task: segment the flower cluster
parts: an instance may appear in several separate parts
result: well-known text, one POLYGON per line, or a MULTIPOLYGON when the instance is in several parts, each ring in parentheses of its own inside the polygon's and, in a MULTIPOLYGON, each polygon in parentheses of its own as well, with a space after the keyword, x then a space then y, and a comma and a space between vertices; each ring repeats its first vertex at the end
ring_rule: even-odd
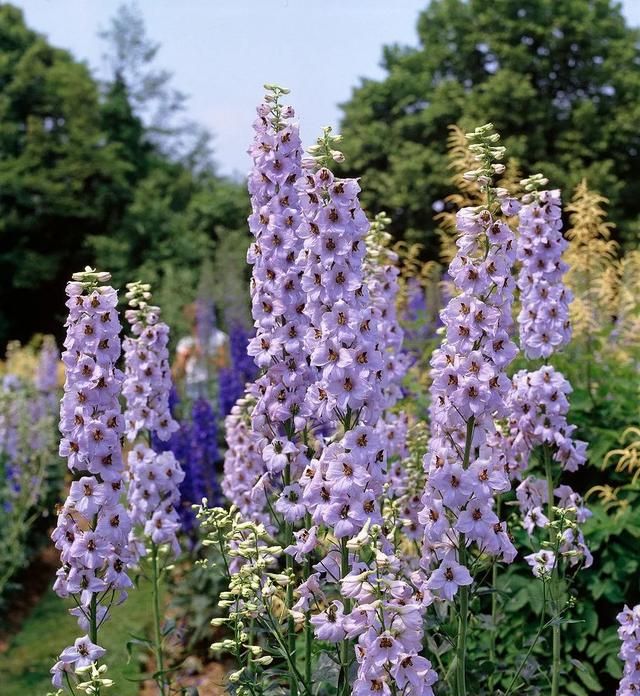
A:
POLYGON ((408 696, 434 696, 432 686, 438 678, 429 660, 421 656, 423 637, 423 599, 412 584, 401 578, 399 558, 377 551, 370 567, 357 562, 353 569, 341 582, 343 594, 357 600, 357 608, 344 622, 347 637, 357 637, 356 654, 358 669, 352 692, 355 696, 369 696, 373 693, 391 695, 394 687, 408 696))
POLYGON ((615 696, 636 696, 640 690, 640 604, 632 609, 627 606, 618 614, 617 619, 619 624, 618 635, 622 643, 619 657, 624 663, 624 672, 615 696))
MULTIPOLYGON (((446 331, 443 345, 435 351, 431 360, 433 381, 431 389, 432 438, 424 461, 428 476, 419 520, 425 527, 423 563, 426 568, 441 564, 429 579, 428 587, 441 597, 451 599, 460 584, 470 584, 471 579, 464 562, 467 546, 474 541, 481 551, 509 562, 515 557, 515 550, 505 529, 493 509, 493 496, 509 489, 510 483, 499 448, 491 445, 496 432, 495 420, 507 416, 506 398, 511 384, 503 371, 518 351, 509 336, 514 288, 511 271, 515 258, 514 233, 490 206, 477 208, 464 208, 457 214, 457 226, 460 233, 457 243, 458 252, 448 268, 458 293, 440 314, 446 331)), ((483 182, 489 193, 492 172, 497 171, 493 161, 502 157, 503 149, 492 145, 498 138, 485 126, 469 136, 482 167, 471 175, 483 182)), ((501 207, 512 213, 513 202, 505 199, 501 207)))
POLYGON ((168 440, 179 426, 172 416, 169 406, 169 394, 171 390, 171 376, 168 351, 169 327, 161 321, 159 308, 148 304, 151 297, 149 285, 138 283, 127 284, 128 291, 127 296, 130 307, 125 313, 134 337, 125 338, 123 344, 125 359, 125 377, 123 393, 127 401, 125 416, 127 438, 133 442, 142 430, 155 433, 161 440, 168 440))
MULTIPOLYGON (((230 509, 201 507, 198 517, 205 536, 203 545, 213 545, 220 548, 229 577, 229 589, 221 593, 219 606, 227 609, 227 616, 212 620, 213 625, 228 625, 233 638, 227 638, 211 646, 212 650, 229 652, 236 658, 236 669, 229 674, 229 680, 238 694, 244 695, 269 689, 265 680, 262 684, 259 676, 263 667, 273 662, 273 656, 264 653, 261 646, 250 642, 250 626, 266 616, 271 616, 275 607, 282 606, 283 588, 291 581, 288 576, 271 570, 282 551, 262 524, 243 518, 236 506, 232 505, 230 509)), ((275 651, 284 657, 281 642, 275 651)), ((289 662, 293 653, 288 653, 287 658, 289 662)))
POLYGON ((298 193, 295 184, 300 176, 302 148, 297 125, 292 122, 293 108, 280 105, 280 99, 288 90, 273 86, 262 105, 258 109, 258 119, 253 123, 256 135, 250 151, 254 164, 249 180, 252 209, 248 224, 256 239, 248 251, 248 262, 253 265, 251 285, 252 311, 257 335, 249 342, 248 352, 263 371, 252 389, 256 399, 252 415, 252 429, 265 439, 263 473, 253 494, 256 501, 264 500, 263 487, 282 483, 284 500, 297 498, 298 492, 290 484, 304 467, 304 459, 294 442, 307 424, 302 412, 310 377, 310 373, 304 341, 308 320, 304 312, 306 297, 301 282, 301 264, 299 259, 302 243, 298 231, 301 221, 298 193))
POLYGON ((513 447, 519 456, 519 466, 526 467, 529 455, 536 446, 547 444, 554 448, 553 458, 565 471, 574 472, 586 461, 586 453, 587 443, 573 438, 576 427, 567 422, 569 403, 567 396, 572 391, 571 386, 564 376, 552 366, 544 366, 532 372, 523 370, 516 373, 513 378, 513 388, 509 394, 508 400, 510 416, 510 427, 513 438, 513 447))
MULTIPOLYGON (((213 505, 220 500, 220 488, 217 475, 217 469, 220 458, 217 440, 217 421, 216 414, 211 404, 206 398, 200 397, 193 402, 191 412, 191 422, 187 428, 186 437, 187 450, 185 454, 184 466, 187 476, 181 488, 182 499, 190 504, 199 504, 205 496, 213 505)), ((190 509, 187 516, 192 517, 190 509)))
MULTIPOLYGON (((342 539, 357 534, 367 521, 381 521, 378 499, 382 492, 385 455, 380 434, 375 431, 375 425, 384 407, 384 363, 379 337, 380 310, 372 305, 364 270, 366 251, 365 238, 370 226, 358 201, 360 187, 354 179, 336 179, 328 167, 320 166, 316 171, 307 173, 298 183, 304 219, 298 232, 304 241, 302 286, 308 298, 304 310, 310 324, 305 341, 315 379, 306 396, 305 409, 325 425, 340 420, 345 434, 321 450, 306 468, 300 480, 303 500, 316 523, 323 523, 333 529, 335 536, 342 539)), ((330 160, 334 139, 327 128, 317 147, 317 163, 330 160)))
MULTIPOLYGON (((132 526, 127 511, 119 502, 123 479, 121 440, 125 429, 118 399, 124 375, 114 366, 120 355, 119 322, 116 309, 117 295, 113 288, 99 284, 109 280, 110 275, 88 270, 75 275, 67 288, 69 314, 62 358, 66 373, 60 417, 60 455, 67 458, 69 468, 77 477, 71 485, 69 496, 60 511, 52 537, 61 554, 62 564, 53 589, 62 597, 74 596, 76 607, 70 612, 77 617, 80 627, 89 632, 91 641, 96 643, 98 626, 106 620, 109 606, 103 603, 107 596, 123 602, 132 583, 126 572, 131 556, 127 539, 132 526)), ((59 672, 79 663, 81 653, 65 652, 53 670, 54 680, 59 672)))
MULTIPOLYGON (((545 448, 545 456, 549 456, 566 471, 575 472, 586 460, 587 443, 573 438, 575 426, 569 425, 566 418, 569 408, 568 395, 571 391, 571 386, 561 373, 550 366, 544 366, 534 372, 520 371, 514 375, 512 389, 509 396, 511 443, 514 465, 512 473, 517 476, 528 464, 532 451, 537 447, 545 448)), ((561 485, 554 490, 555 501, 549 501, 548 482, 530 475, 521 482, 516 491, 525 529, 531 534, 537 528, 546 528, 550 521, 543 506, 556 503, 558 508, 574 510, 577 524, 584 523, 592 513, 584 506, 581 496, 566 485, 561 485)), ((586 568, 593 562, 580 531, 569 526, 563 533, 563 539, 559 551, 568 555, 573 565, 582 559, 586 568)))
MULTIPOLYGON (((177 556, 180 550, 177 534, 181 527, 178 514, 178 507, 180 503, 180 494, 179 487, 184 478, 184 473, 172 451, 158 453, 143 444, 137 444, 128 455, 128 471, 129 477, 128 500, 132 524, 141 526, 145 537, 158 546, 167 544, 171 549, 173 554, 177 556)), ((140 548, 138 553, 143 554, 144 550, 140 548)))
MULTIPOLYGON (((125 377, 123 392, 127 403, 125 418, 128 440, 133 441, 140 435, 167 441, 180 428, 171 413, 170 400, 172 385, 168 356, 169 327, 161 321, 159 308, 149 304, 151 297, 149 284, 132 283, 127 285, 129 306, 125 314, 134 336, 124 339, 125 377)), ((180 526, 177 508, 180 502, 179 487, 184 478, 184 472, 171 451, 157 453, 146 445, 138 444, 129 452, 127 497, 132 523, 142 528, 144 537, 157 546, 168 544, 175 556, 179 553, 179 544, 176 536, 180 526)), ((145 554, 145 549, 132 532, 130 539, 139 556, 145 554)))
POLYGON ((264 463, 262 455, 264 440, 251 429, 251 414, 255 405, 255 397, 247 394, 238 400, 225 420, 225 438, 228 447, 224 457, 224 475, 222 481, 222 490, 227 499, 238 508, 243 517, 247 519, 255 519, 268 525, 268 515, 263 512, 266 503, 264 490, 255 485, 264 473, 264 463))
POLYGON ((562 235, 562 211, 559 190, 535 192, 538 185, 544 185, 547 181, 538 175, 522 182, 528 190, 534 191, 524 198, 529 202, 522 206, 519 215, 518 259, 521 263, 517 282, 520 292, 521 308, 518 317, 521 346, 527 358, 548 358, 552 353, 568 343, 571 337, 569 314, 570 292, 562 283, 562 278, 568 267, 561 257, 568 244, 562 235))
POLYGON ((82 673, 86 668, 90 667, 102 657, 106 654, 106 650, 95 644, 90 640, 88 634, 75 640, 74 645, 66 648, 60 655, 60 659, 52 671, 53 676, 52 682, 55 687, 60 688, 67 686, 66 680, 76 673, 82 673))
POLYGON ((375 217, 365 241, 367 254, 365 260, 364 272, 368 287, 371 304, 377 311, 379 344, 385 363, 382 375, 385 382, 385 409, 392 407, 402 396, 400 384, 409 367, 409 355, 403 351, 403 341, 404 333, 399 323, 397 309, 399 288, 398 279, 399 274, 398 254, 389 248, 391 236, 385 229, 390 220, 383 212, 375 217))
MULTIPOLYGON (((418 517, 422 508, 421 499, 425 484, 425 474, 422 461, 428 446, 429 435, 426 423, 419 421, 410 426, 405 415, 400 414, 393 428, 393 441, 387 439, 389 464, 386 497, 394 502, 396 506, 391 515, 393 523, 390 527, 397 528, 407 539, 419 543, 422 539, 425 530, 418 517), (397 440, 407 444, 398 452, 397 440), (397 454, 394 458, 394 450, 397 454)), ((385 421, 387 436, 390 434, 389 430, 393 422, 387 414, 385 421)), ((410 563, 414 560, 408 556, 405 560, 410 563)))

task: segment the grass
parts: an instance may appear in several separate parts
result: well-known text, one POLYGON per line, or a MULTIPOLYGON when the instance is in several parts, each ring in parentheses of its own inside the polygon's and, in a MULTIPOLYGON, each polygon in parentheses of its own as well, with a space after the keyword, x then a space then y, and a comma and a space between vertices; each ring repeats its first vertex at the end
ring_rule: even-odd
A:
MULTIPOLYGON (((2 696, 44 696, 52 689, 49 671, 60 651, 81 635, 75 619, 65 612, 65 603, 49 589, 24 623, 21 630, 12 639, 6 653, 0 655, 0 692, 2 696)), ((139 587, 131 591, 125 604, 112 608, 112 617, 100 629, 99 644, 107 650, 109 670, 107 675, 116 682, 112 692, 118 696, 138 696, 139 683, 126 680, 140 674, 139 663, 134 656, 129 663, 126 645, 131 636, 151 635, 151 587, 149 582, 141 579, 139 587)))

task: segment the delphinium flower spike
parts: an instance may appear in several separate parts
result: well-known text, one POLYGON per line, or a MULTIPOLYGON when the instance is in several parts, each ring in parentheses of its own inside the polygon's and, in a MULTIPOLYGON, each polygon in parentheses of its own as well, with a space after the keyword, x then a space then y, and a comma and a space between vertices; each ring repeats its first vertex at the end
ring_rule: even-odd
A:
POLYGON ((523 205, 519 212, 517 257, 521 264, 517 282, 520 293, 521 308, 518 318, 521 349, 527 358, 549 358, 553 352, 560 349, 569 342, 571 335, 569 316, 569 304, 572 298, 570 291, 563 285, 562 278, 568 267, 561 257, 568 244, 562 234, 562 214, 560 194, 558 190, 537 190, 549 182, 539 174, 521 182, 527 192, 523 198, 523 205))
POLYGON ((364 263, 364 272, 372 305, 377 309, 379 346, 382 353, 385 365, 382 375, 385 400, 384 406, 385 410, 391 409, 402 396, 400 384, 409 367, 409 355, 403 349, 404 332, 398 320, 397 310, 399 287, 398 279, 400 271, 398 254, 390 248, 392 237, 386 228, 392 220, 384 213, 379 213, 371 223, 369 231, 365 240, 366 252, 364 263))
POLYGON ((253 429, 264 438, 264 483, 268 486, 280 481, 285 488, 293 484, 294 474, 302 465, 299 448, 295 442, 295 435, 304 429, 305 423, 300 414, 309 379, 309 372, 303 340, 307 321, 303 311, 305 301, 297 258, 302 245, 297 230, 300 220, 298 196, 295 184, 300 175, 302 149, 297 125, 292 121, 294 110, 280 102, 288 90, 274 86, 267 86, 268 92, 264 102, 258 109, 258 117, 254 123, 255 137, 250 150, 254 163, 249 179, 252 209, 249 226, 255 238, 248 252, 248 261, 253 266, 251 284, 252 312, 257 335, 250 342, 248 352, 265 372, 257 379, 257 398, 252 416, 253 429))
MULTIPOLYGON (((255 239, 248 251, 247 260, 252 266, 251 292, 252 310, 256 334, 249 344, 248 352, 263 372, 250 389, 255 404, 251 415, 252 432, 259 437, 255 451, 263 457, 262 474, 253 483, 251 494, 256 510, 267 504, 273 512, 270 530, 279 534, 286 545, 293 543, 293 531, 305 515, 305 507, 300 500, 301 492, 297 479, 306 466, 306 450, 302 439, 308 423, 301 410, 311 378, 304 338, 308 320, 303 311, 306 299, 301 283, 302 270, 298 258, 303 243, 297 231, 301 221, 298 193, 295 184, 301 173, 302 148, 293 109, 281 102, 289 90, 275 85, 264 85, 267 92, 254 123, 255 136, 249 152, 253 160, 248 186, 251 198, 252 213, 247 220, 255 239)), ((296 647, 294 619, 288 615, 284 632, 289 655, 294 655, 296 647)), ((292 582, 286 587, 285 606, 290 610, 293 604, 292 582)), ((293 575, 294 558, 286 555, 286 577, 293 575)), ((296 678, 289 674, 291 696, 296 692, 296 678)), ((238 486, 227 480, 224 487, 236 491, 238 486)), ((231 418, 227 423, 231 428, 237 421, 231 418)), ((232 474, 231 467, 225 466, 226 475, 232 474)), ((247 469, 235 475, 248 475, 247 469)))
MULTIPOLYGON (((180 527, 177 509, 180 499, 179 486, 185 476, 172 451, 157 453, 149 446, 154 436, 166 442, 179 427, 172 415, 169 406, 171 379, 168 351, 169 327, 160 320, 160 309, 150 304, 151 294, 149 285, 137 282, 128 284, 127 299, 130 305, 125 314, 133 335, 124 339, 125 369, 124 395, 126 399, 125 424, 127 438, 132 442, 142 436, 146 440, 134 446, 128 455, 129 473, 128 499, 132 522, 143 530, 143 537, 157 548, 167 543, 175 556, 180 551, 176 535, 180 527)), ((145 553, 140 534, 132 537, 132 546, 145 553)))
POLYGON ((69 314, 66 324, 67 331, 62 358, 66 375, 60 415, 60 455, 67 458, 69 468, 75 477, 68 498, 59 513, 57 525, 52 537, 61 554, 62 567, 58 571, 54 589, 62 597, 74 597, 76 608, 71 610, 86 635, 76 641, 75 647, 66 649, 52 670, 54 686, 61 687, 74 678, 73 672, 88 660, 94 662, 104 656, 104 649, 98 645, 99 628, 108 617, 110 605, 124 601, 131 582, 127 574, 130 555, 128 536, 131 526, 127 509, 119 503, 123 482, 121 439, 124 433, 124 423, 118 399, 124 376, 115 366, 121 351, 116 291, 106 284, 111 276, 87 268, 84 272, 75 274, 66 289, 69 314))
MULTIPOLYGON (((565 571, 565 566, 591 565, 592 559, 579 527, 591 514, 578 494, 565 484, 560 485, 558 470, 573 472, 586 461, 586 443, 573 438, 576 427, 568 424, 570 384, 567 379, 550 365, 546 364, 534 370, 521 370, 514 375, 508 401, 512 478, 523 478, 516 490, 525 528, 539 548, 525 557, 533 573, 549 586, 548 594, 551 614, 558 618, 564 609, 558 580, 565 571), (536 460, 531 456, 536 447, 540 453, 541 477, 535 475, 536 460), (537 541, 535 533, 538 528, 545 530, 545 539, 537 541)), ((542 190, 548 181, 539 174, 521 182, 525 192, 519 223, 518 255, 521 265, 518 277, 521 305, 519 316, 520 344, 527 359, 548 359, 570 341, 569 303, 573 297, 562 281, 568 267, 561 258, 567 244, 561 233, 562 223, 559 190, 542 190)), ((557 696, 560 687, 561 655, 561 625, 557 620, 552 626, 551 695, 557 696)))
POLYGON ((374 429, 383 409, 383 360, 378 332, 379 310, 372 306, 364 274, 365 240, 369 224, 358 200, 359 184, 353 179, 337 179, 325 165, 336 158, 335 138, 327 128, 315 149, 309 149, 315 157, 315 171, 310 170, 299 182, 304 220, 300 232, 304 239, 303 259, 305 264, 302 284, 308 296, 304 311, 309 319, 309 326, 305 340, 316 379, 306 395, 305 410, 330 423, 341 424, 344 434, 322 450, 317 460, 311 462, 300 479, 304 499, 315 523, 328 525, 338 539, 345 540, 357 534, 367 521, 381 522, 377 498, 382 491, 384 456, 380 435, 374 429))
POLYGON ((616 692, 616 696, 636 696, 640 691, 640 666, 639 662, 640 642, 640 605, 630 608, 625 606, 623 611, 618 614, 617 619, 619 624, 618 635, 622 643, 619 655, 624 664, 622 679, 616 692))
POLYGON ((177 509, 180 503, 180 485, 185 474, 172 451, 156 452, 150 445, 154 437, 166 442, 179 428, 171 413, 169 403, 172 386, 168 352, 169 327, 160 320, 160 309, 150 304, 151 299, 150 286, 138 282, 127 284, 129 307, 124 314, 131 327, 132 336, 125 339, 125 380, 123 392, 127 401, 125 416, 127 436, 131 442, 144 438, 143 442, 136 443, 128 455, 128 480, 127 497, 133 529, 130 536, 131 549, 135 549, 137 559, 149 552, 152 589, 155 633, 156 679, 160 692, 164 696, 170 688, 169 680, 164 670, 164 659, 159 598, 162 562, 179 555, 180 547, 177 536, 181 524, 177 509))
MULTIPOLYGON (((421 603, 415 601, 415 588, 406 585, 406 626, 393 605, 397 598, 386 595, 388 576, 381 580, 380 590, 385 615, 379 620, 371 605, 370 584, 363 579, 378 572, 377 567, 362 560, 361 552, 370 528, 380 528, 386 465, 385 438, 377 428, 384 410, 394 403, 399 394, 395 381, 402 375, 401 357, 395 354, 403 337, 395 321, 395 274, 377 234, 373 241, 370 260, 366 264, 369 225, 357 199, 360 189, 355 179, 337 179, 328 166, 343 157, 336 148, 339 139, 327 128, 311 152, 306 174, 299 182, 303 216, 300 234, 305 240, 302 254, 305 264, 303 287, 308 295, 304 311, 310 322, 306 339, 316 381, 308 391, 305 408, 326 422, 322 426, 335 433, 331 441, 318 447, 300 481, 313 526, 302 531, 297 543, 284 551, 305 557, 323 536, 324 556, 297 591, 300 597, 295 609, 309 613, 318 582, 326 592, 333 584, 336 599, 328 600, 309 618, 317 638, 338 644, 340 657, 339 694, 388 690, 393 678, 391 652, 396 652, 407 671, 394 676, 406 686, 424 667, 416 651, 421 642, 420 621, 409 620, 411 607, 422 613, 421 603), (357 678, 351 687, 348 677, 354 653, 349 641, 358 638, 355 657, 359 664, 357 678), (328 543, 327 530, 340 544, 328 543)), ((374 538, 381 565, 391 565, 398 571, 400 564, 388 542, 374 538)))
POLYGON ((445 330, 445 341, 432 357, 431 417, 432 436, 424 462, 428 478, 419 519, 425 528, 422 564, 428 576, 425 589, 442 599, 450 600, 460 593, 458 605, 457 694, 466 695, 465 658, 469 592, 473 579, 469 569, 475 551, 510 563, 516 553, 504 525, 494 511, 494 496, 509 489, 510 483, 499 448, 493 447, 497 420, 508 415, 505 402, 510 384, 504 370, 518 352, 509 335, 514 287, 512 272, 516 252, 514 234, 499 213, 512 214, 515 204, 504 191, 493 188, 493 177, 505 168, 500 162, 505 152, 491 123, 467 135, 470 150, 480 166, 465 175, 468 180, 477 182, 486 201, 485 205, 461 209, 457 215, 457 252, 448 269, 457 292, 440 314, 445 330))
POLYGON ((58 367, 60 358, 60 354, 53 336, 45 336, 41 347, 35 380, 35 385, 42 397, 46 410, 50 413, 57 411, 59 394, 57 393, 58 385, 58 367))
MULTIPOLYGON (((569 405, 568 396, 571 392, 571 386, 564 376, 552 366, 544 366, 531 372, 522 369, 514 375, 512 389, 509 395, 511 445, 517 464, 515 471, 522 475, 530 462, 532 454, 536 447, 546 448, 545 456, 550 460, 542 463, 548 466, 555 462, 563 471, 574 472, 585 463, 587 443, 573 438, 576 427, 566 422, 569 405)), ((556 487, 546 479, 528 475, 518 485, 516 492, 525 527, 531 535, 535 528, 546 528, 550 522, 549 510, 551 505, 573 510, 576 522, 582 525, 592 514, 584 505, 581 496, 565 484, 556 487)), ((565 554, 572 566, 581 561, 588 568, 592 562, 591 554, 585 544, 582 531, 566 529, 559 552, 565 554)))
POLYGON ((168 350, 169 328, 165 323, 160 321, 160 309, 149 304, 151 297, 149 285, 136 282, 127 285, 127 297, 130 307, 124 314, 131 327, 133 336, 125 338, 123 345, 125 357, 125 379, 123 391, 127 404, 125 412, 126 434, 129 441, 133 442, 140 432, 153 433, 166 442, 179 427, 172 415, 169 405, 169 397, 172 385, 168 350))

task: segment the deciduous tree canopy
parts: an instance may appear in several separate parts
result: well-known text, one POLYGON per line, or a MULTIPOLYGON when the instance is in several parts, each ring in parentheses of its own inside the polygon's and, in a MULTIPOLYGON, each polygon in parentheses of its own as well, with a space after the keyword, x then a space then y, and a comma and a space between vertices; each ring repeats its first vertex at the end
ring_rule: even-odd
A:
MULTIPOLYGON (((134 72, 117 60, 106 83, 99 85, 85 65, 76 61, 68 52, 52 47, 45 38, 27 28, 20 10, 7 4, 0 6, 0 346, 11 338, 26 339, 36 331, 57 332, 63 315, 64 285, 72 273, 89 263, 111 271, 117 286, 140 277, 153 282, 162 297, 165 277, 174 285, 179 274, 182 293, 171 292, 174 312, 195 293, 201 259, 213 253, 216 239, 227 230, 243 227, 249 203, 243 187, 215 176, 207 141, 193 124, 184 123, 175 128, 154 112, 153 123, 145 123, 144 60, 137 60, 134 72), (186 140, 193 144, 186 151, 184 145, 186 140)), ((169 76, 162 72, 163 81, 148 93, 149 99, 162 102, 169 76)), ((127 40, 145 46, 144 26, 139 21, 127 40)), ((118 57, 122 48, 119 44, 109 47, 118 57)))
POLYGON ((417 20, 418 47, 389 46, 384 49, 382 64, 388 75, 380 81, 364 80, 344 106, 343 145, 348 173, 362 175, 363 198, 370 212, 385 210, 391 215, 394 236, 426 243, 433 258, 437 256, 433 210, 451 190, 447 174, 446 141, 448 124, 457 123, 467 130, 492 120, 512 156, 518 159, 524 174, 540 171, 567 193, 585 176, 591 187, 607 195, 619 238, 628 242, 638 238, 640 206, 640 53, 640 31, 626 26, 619 3, 606 0, 434 0, 417 20))

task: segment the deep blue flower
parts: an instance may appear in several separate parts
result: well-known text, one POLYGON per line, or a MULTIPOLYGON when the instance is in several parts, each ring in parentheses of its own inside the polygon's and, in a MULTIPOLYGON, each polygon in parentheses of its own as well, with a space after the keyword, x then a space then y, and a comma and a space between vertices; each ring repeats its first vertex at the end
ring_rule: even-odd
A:
POLYGON ((222 416, 227 415, 237 400, 243 394, 246 383, 254 381, 257 375, 257 369, 252 358, 247 354, 247 346, 251 337, 251 332, 240 322, 236 321, 230 324, 229 332, 230 366, 220 369, 218 377, 219 381, 219 403, 222 416))

